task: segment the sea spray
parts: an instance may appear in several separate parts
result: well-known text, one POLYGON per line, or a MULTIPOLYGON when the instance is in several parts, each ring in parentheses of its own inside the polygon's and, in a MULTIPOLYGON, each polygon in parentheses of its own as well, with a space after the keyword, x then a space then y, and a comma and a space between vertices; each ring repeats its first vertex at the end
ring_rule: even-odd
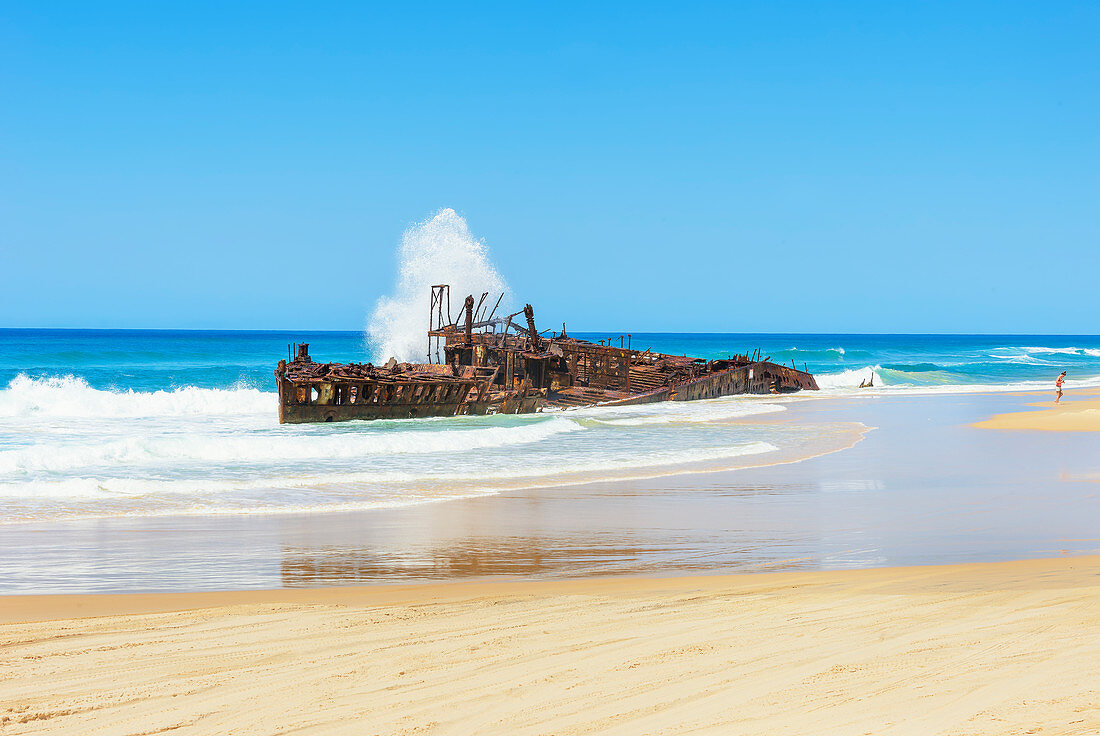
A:
POLYGON ((472 235, 464 218, 450 208, 439 210, 430 218, 405 230, 399 250, 400 267, 394 294, 379 299, 368 321, 367 331, 375 362, 383 362, 393 356, 399 361, 422 362, 426 359, 428 317, 431 285, 451 284, 451 316, 456 319, 464 297, 471 293, 478 299, 482 293, 489 292, 488 300, 494 302, 503 293, 505 303, 509 300, 509 287, 491 262, 486 244, 472 235))

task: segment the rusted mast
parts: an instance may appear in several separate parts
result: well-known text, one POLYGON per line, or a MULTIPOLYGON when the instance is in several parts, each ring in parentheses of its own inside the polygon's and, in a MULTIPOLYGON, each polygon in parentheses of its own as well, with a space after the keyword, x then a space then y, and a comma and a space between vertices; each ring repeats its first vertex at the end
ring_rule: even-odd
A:
POLYGON ((524 311, 528 327, 528 332, 532 345, 532 350, 538 351, 541 339, 538 333, 534 322, 533 309, 532 304, 525 304, 524 311))
MULTIPOLYGON (((450 285, 431 285, 431 298, 428 343, 428 363, 432 363, 432 333, 443 328, 445 324, 450 324, 450 285), (443 305, 445 298, 447 303, 447 323, 444 322, 443 313, 443 305)), ((435 336, 436 356, 436 362, 440 362, 438 353, 439 349, 439 338, 435 336)))
POLYGON ((466 343, 472 346, 473 313, 474 309, 474 299, 472 295, 468 295, 465 300, 465 310, 466 314, 465 319, 465 327, 466 343))

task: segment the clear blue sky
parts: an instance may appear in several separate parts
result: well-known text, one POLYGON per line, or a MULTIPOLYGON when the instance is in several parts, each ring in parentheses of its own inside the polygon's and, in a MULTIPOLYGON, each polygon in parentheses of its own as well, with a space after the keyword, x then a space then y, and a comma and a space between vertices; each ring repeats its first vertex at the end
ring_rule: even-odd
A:
POLYGON ((404 228, 442 207, 454 207, 485 242, 519 298, 574 329, 865 332, 1100 332, 1100 3, 894 3, 532 4, 192 3, 5 2, 0 10, 0 326, 360 329, 378 294, 393 290, 396 245, 404 228))

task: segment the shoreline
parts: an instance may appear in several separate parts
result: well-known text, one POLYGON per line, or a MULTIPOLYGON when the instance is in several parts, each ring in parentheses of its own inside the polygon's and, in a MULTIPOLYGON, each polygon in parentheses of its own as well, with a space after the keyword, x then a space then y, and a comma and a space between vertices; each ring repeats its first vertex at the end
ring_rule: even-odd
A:
MULTIPOLYGON (((996 394, 964 397, 869 397, 859 400, 808 400, 751 422, 798 427, 812 440, 816 427, 860 422, 862 439, 847 449, 777 466, 772 453, 748 457, 762 465, 729 471, 680 473, 642 480, 618 480, 511 490, 468 498, 362 511, 114 517, 0 525, 0 541, 8 552, 0 562, 0 592, 11 594, 143 593, 432 583, 447 580, 556 580, 594 576, 706 575, 774 570, 843 569, 975 562, 1100 553, 1091 484, 1066 482, 1096 478, 1094 438, 1087 433, 1008 433, 972 428, 972 422, 1019 408, 1031 397, 996 394)), ((828 441, 835 446, 854 434, 848 431, 828 441)))
MULTIPOLYGON (((172 594, 143 609, 132 595, 97 596, 98 602, 115 602, 90 618, 64 618, 4 624, 0 629, 6 696, 0 715, 5 733, 157 732, 175 728, 186 734, 253 732, 442 734, 460 732, 523 734, 666 733, 680 728, 695 733, 880 733, 898 726, 909 732, 987 734, 1060 726, 1060 733, 1091 733, 1100 727, 1100 690, 1092 664, 1100 658, 1100 555, 988 563, 662 578, 590 578, 563 581, 475 582, 386 587, 172 594)), ((55 616, 71 596, 22 598, 55 616)), ((12 595, 0 599, 5 621, 11 618, 12 595)))
MULTIPOLYGON (((73 621, 106 617, 151 615, 252 606, 369 606, 415 605, 433 602, 451 602, 492 597, 635 593, 679 589, 797 588, 825 584, 832 585, 863 584, 893 579, 950 578, 981 568, 994 573, 1010 569, 1061 567, 1059 563, 1080 564, 1096 570, 1096 584, 1100 586, 1100 554, 1068 554, 997 561, 926 565, 901 565, 839 569, 765 571, 690 575, 594 575, 563 579, 504 579, 491 577, 396 584, 379 583, 359 585, 222 590, 213 591, 28 594, 0 594, 0 625, 73 621)), ((1015 584, 1025 585, 1031 581, 1009 575, 1015 584)))

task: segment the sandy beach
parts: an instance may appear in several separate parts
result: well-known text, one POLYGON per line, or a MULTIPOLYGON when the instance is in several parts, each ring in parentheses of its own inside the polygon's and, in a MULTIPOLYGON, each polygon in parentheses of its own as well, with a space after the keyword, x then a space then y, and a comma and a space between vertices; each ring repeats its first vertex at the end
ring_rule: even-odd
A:
POLYGON ((5 734, 295 733, 300 734, 631 734, 1096 733, 1100 719, 1100 556, 948 566, 655 579, 625 578, 555 582, 483 583, 177 595, 51 596, 6 597, 1 603, 3 688, 0 730, 5 734))
POLYGON ((1100 392, 1094 389, 1072 393, 1067 392, 1060 403, 1054 404, 1053 400, 1028 403, 1028 407, 1037 407, 1037 410, 1002 413, 974 425, 981 428, 996 429, 1049 431, 1100 431, 1100 392))

